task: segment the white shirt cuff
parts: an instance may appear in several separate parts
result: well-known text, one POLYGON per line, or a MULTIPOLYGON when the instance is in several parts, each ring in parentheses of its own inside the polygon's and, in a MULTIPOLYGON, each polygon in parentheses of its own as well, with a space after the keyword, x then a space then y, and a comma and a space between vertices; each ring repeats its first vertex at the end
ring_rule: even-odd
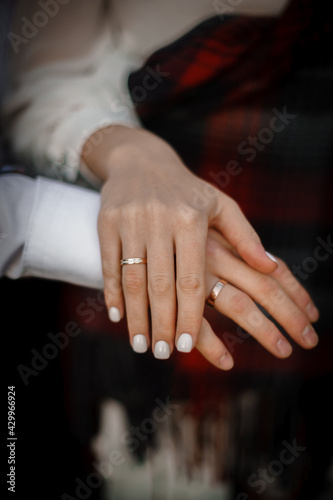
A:
MULTIPOLYGON (((79 169, 82 174, 93 186, 97 188, 101 186, 101 180, 91 172, 81 159, 82 150, 88 138, 93 134, 99 130, 114 125, 124 125, 132 128, 139 127, 140 123, 133 110, 130 106, 124 105, 119 106, 119 100, 115 98, 114 105, 114 111, 107 111, 91 107, 80 110, 68 116, 55 131, 52 137, 48 153, 54 159, 57 169, 62 173, 64 178, 70 182, 75 182, 79 169)), ((89 148, 89 144, 85 147, 89 148)))
POLYGON ((59 280, 97 289, 103 289, 103 280, 97 228, 97 221, 100 205, 100 195, 95 192, 82 188, 43 178, 37 178, 36 196, 28 228, 28 237, 23 254, 24 275, 59 280))

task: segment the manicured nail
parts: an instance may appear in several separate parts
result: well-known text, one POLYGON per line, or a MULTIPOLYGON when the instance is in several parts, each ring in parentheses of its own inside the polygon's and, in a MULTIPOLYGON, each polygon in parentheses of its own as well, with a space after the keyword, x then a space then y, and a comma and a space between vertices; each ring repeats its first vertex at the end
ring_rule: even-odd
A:
POLYGON ((310 347, 315 347, 318 343, 319 340, 317 335, 313 329, 309 324, 304 330, 302 334, 304 340, 306 344, 310 347))
POLYGON ((180 336, 177 343, 177 350, 181 352, 188 353, 192 350, 193 344, 193 340, 190 334, 186 333, 184 333, 180 335, 180 336))
POLYGON ((133 339, 132 346, 134 351, 137 353, 143 353, 147 351, 148 347, 147 339, 144 335, 140 334, 138 334, 133 337, 133 339))
POLYGON ((109 310, 109 318, 112 322, 116 322, 116 323, 120 321, 121 320, 121 316, 120 311, 119 309, 115 307, 111 307, 109 310))
POLYGON ((290 344, 284 339, 279 339, 279 340, 277 343, 277 347, 279 352, 283 357, 287 357, 291 354, 292 350, 292 348, 290 344))
POLYGON ((313 322, 317 321, 319 317, 319 313, 318 309, 314 306, 314 304, 310 302, 307 306, 306 309, 307 314, 311 322, 313 322))
POLYGON ((232 368, 234 364, 233 360, 230 354, 229 353, 225 353, 221 358, 219 362, 221 368, 225 370, 228 370, 232 368))
POLYGON ((170 348, 167 342, 160 340, 162 341, 159 341, 155 344, 154 353, 155 358, 160 359, 168 359, 170 356, 170 348))
POLYGON ((277 260, 276 259, 273 255, 266 251, 265 252, 268 258, 277 264, 278 264, 277 260))

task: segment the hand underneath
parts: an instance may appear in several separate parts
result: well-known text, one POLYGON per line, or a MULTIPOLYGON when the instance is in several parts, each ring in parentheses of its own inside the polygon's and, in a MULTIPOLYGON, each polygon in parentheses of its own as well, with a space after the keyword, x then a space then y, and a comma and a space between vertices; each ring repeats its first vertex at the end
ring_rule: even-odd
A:
MULTIPOLYGON (((216 230, 210 229, 208 233, 206 260, 206 298, 220 277, 227 282, 216 298, 213 308, 234 321, 259 342, 276 357, 285 358, 291 354, 292 349, 290 344, 275 325, 260 310, 255 303, 260 304, 295 341, 302 347, 306 349, 312 348, 318 343, 318 338, 310 323, 318 320, 319 314, 306 290, 301 286, 284 262, 277 258, 278 266, 270 275, 264 274, 254 269, 242 260, 237 253, 216 230)), ((204 318, 195 347, 216 367, 229 370, 233 365, 233 360, 231 355, 223 341, 215 335, 207 320, 204 318)))

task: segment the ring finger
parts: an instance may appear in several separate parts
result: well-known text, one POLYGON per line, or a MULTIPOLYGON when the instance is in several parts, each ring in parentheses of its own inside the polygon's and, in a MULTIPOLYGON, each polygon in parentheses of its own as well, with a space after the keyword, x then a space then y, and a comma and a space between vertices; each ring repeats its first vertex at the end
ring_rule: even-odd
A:
MULTIPOLYGON (((266 349, 274 355, 280 358, 285 358, 291 354, 292 348, 276 326, 260 311, 254 302, 247 294, 228 283, 223 286, 218 294, 214 303, 214 308, 234 321, 256 339, 266 349)), ((207 274, 207 288, 210 292, 219 280, 215 275, 207 274)))

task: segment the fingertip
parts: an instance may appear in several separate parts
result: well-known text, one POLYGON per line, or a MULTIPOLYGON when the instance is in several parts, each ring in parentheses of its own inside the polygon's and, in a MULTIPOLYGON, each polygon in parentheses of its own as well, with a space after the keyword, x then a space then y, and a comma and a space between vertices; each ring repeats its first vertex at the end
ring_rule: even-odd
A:
POLYGON ((122 318, 122 316, 121 312, 117 307, 111 306, 108 311, 108 315, 111 322, 116 323, 120 322, 122 318))
POLYGON ((167 359, 170 357, 171 353, 170 347, 168 343, 162 340, 158 340, 160 341, 157 341, 154 347, 154 357, 157 359, 167 359))
POLYGON ((191 351, 193 347, 193 339, 191 335, 187 333, 182 333, 179 338, 176 345, 178 351, 180 352, 187 353, 191 352, 191 351))
POLYGON ((229 370, 234 366, 234 362, 229 352, 225 352, 222 356, 219 361, 220 368, 224 370, 229 370))
POLYGON ((279 355, 279 357, 284 358, 286 358, 290 356, 292 352, 292 347, 284 338, 280 338, 277 343, 277 348, 279 355))
POLYGON ((274 256, 265 250, 261 243, 258 242, 253 244, 244 251, 243 252, 239 252, 242 258, 253 268, 260 272, 265 274, 269 274, 275 271, 278 266, 278 262, 274 256))
POLYGON ((265 253, 269 259, 275 263, 277 265, 278 265, 278 261, 276 259, 272 254, 267 251, 265 251, 265 253))
POLYGON ((311 301, 306 307, 306 313, 311 323, 318 321, 319 317, 319 311, 314 305, 311 301))
POLYGON ((220 338, 216 336, 208 322, 205 318, 203 318, 202 325, 198 338, 195 344, 196 349, 214 366, 219 369, 228 370, 232 368, 234 364, 233 358, 220 338))
POLYGON ((148 349, 148 342, 146 336, 142 334, 135 334, 132 340, 132 346, 133 350, 137 353, 145 353, 148 349))
POLYGON ((303 331, 302 334, 302 338, 304 343, 304 347, 310 349, 316 347, 319 341, 319 340, 318 336, 314 330, 311 325, 307 325, 303 331))

